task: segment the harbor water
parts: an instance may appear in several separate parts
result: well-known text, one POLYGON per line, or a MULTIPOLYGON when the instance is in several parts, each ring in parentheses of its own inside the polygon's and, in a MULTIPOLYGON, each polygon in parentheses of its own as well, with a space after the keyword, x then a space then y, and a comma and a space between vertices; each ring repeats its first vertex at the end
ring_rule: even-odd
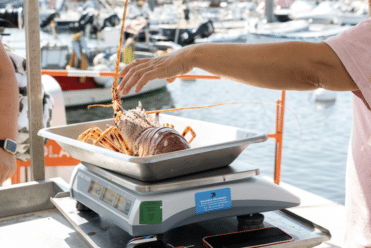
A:
MULTIPOLYGON (((352 94, 348 92, 336 92, 336 98, 335 102, 317 103, 311 101, 312 92, 290 91, 286 93, 286 109, 285 114, 281 177, 282 181, 342 204, 345 202, 345 171, 352 119, 352 94)), ((139 96, 124 100, 123 105, 125 109, 135 108, 140 100, 146 110, 153 110, 208 105, 229 102, 258 102, 262 103, 227 105, 203 109, 186 110, 168 113, 174 115, 242 128, 258 132, 275 133, 276 109, 275 101, 281 98, 281 91, 262 89, 227 80, 205 80, 185 81, 177 79, 174 83, 168 84, 165 90, 139 96)), ((265 142, 251 145, 236 159, 259 167, 261 175, 273 177, 275 160, 275 143, 273 139, 269 139, 265 142)), ((67 109, 67 118, 68 124, 111 118, 113 114, 112 108, 93 107, 88 110, 86 105, 67 109)), ((197 69, 193 72, 201 74, 206 72, 197 69)))

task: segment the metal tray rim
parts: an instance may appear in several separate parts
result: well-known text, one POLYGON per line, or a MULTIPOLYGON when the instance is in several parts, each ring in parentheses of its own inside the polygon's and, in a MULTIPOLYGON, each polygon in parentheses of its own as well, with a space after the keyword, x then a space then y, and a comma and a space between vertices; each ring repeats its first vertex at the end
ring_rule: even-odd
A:
MULTIPOLYGON (((138 163, 152 163, 162 161, 167 159, 171 156, 172 157, 178 156, 180 157, 192 155, 196 155, 201 153, 211 151, 216 149, 222 149, 234 147, 242 145, 246 145, 254 143, 258 143, 266 141, 268 137, 266 133, 249 132, 245 129, 234 127, 236 130, 240 130, 250 134, 252 137, 245 138, 241 139, 222 143, 218 143, 206 146, 192 148, 184 150, 167 153, 148 156, 144 157, 140 157, 132 156, 120 153, 101 147, 92 145, 88 143, 80 142, 78 148, 84 149, 92 152, 97 153, 115 158, 125 162, 138 163)), ((44 128, 38 131, 38 135, 49 139, 55 140, 58 144, 62 143, 70 146, 77 147, 75 143, 77 140, 67 137, 62 136, 51 132, 52 130, 56 130, 64 127, 71 126, 79 126, 85 123, 77 123, 79 124, 74 124, 55 127, 44 128)), ((92 123, 108 121, 113 120, 113 118, 109 119, 99 120, 98 121, 84 122, 87 123, 92 123)), ((217 124, 216 125, 224 126, 225 125, 217 124)))
MULTIPOLYGON (((79 147, 80 148, 94 152, 104 155, 108 155, 111 157, 119 159, 128 162, 139 163, 148 162, 146 163, 161 161, 166 159, 171 154, 172 156, 179 155, 183 155, 185 156, 198 154, 204 152, 210 151, 217 147, 219 149, 223 149, 238 146, 242 144, 249 144, 263 142, 267 140, 268 138, 267 134, 249 133, 255 135, 252 137, 246 138, 235 141, 230 141, 228 142, 215 144, 207 146, 191 148, 189 149, 162 154, 153 155, 144 157, 140 157, 132 156, 116 152, 105 148, 82 142, 79 147)), ((62 143, 68 145, 76 147, 77 146, 73 143, 77 141, 70 138, 62 137, 61 136, 47 131, 47 129, 41 129, 38 133, 39 136, 50 139, 54 140, 58 143, 62 143)))

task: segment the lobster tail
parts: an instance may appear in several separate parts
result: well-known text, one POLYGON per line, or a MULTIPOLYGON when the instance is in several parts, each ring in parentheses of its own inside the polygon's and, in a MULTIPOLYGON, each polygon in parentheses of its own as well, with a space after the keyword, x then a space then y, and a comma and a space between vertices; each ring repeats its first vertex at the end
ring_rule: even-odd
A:
POLYGON ((187 149, 191 147, 190 146, 183 136, 182 136, 175 130, 171 128, 167 127, 156 127, 154 128, 149 128, 143 131, 143 132, 137 140, 135 146, 137 147, 138 155, 143 156, 153 155, 170 152, 187 149))

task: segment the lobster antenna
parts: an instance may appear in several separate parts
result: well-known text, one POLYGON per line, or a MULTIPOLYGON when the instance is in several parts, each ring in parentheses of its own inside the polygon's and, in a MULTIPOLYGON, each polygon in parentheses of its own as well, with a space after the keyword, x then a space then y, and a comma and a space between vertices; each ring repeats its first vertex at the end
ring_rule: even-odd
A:
POLYGON ((147 114, 154 114, 158 115, 160 113, 167 113, 177 111, 187 110, 198 109, 208 108, 213 107, 225 105, 238 104, 262 104, 275 105, 283 107, 292 113, 295 117, 298 123, 300 131, 300 137, 298 142, 296 143, 299 144, 302 138, 302 128, 299 119, 293 110, 289 109, 289 108, 278 103, 264 102, 224 102, 226 103, 221 103, 209 105, 201 106, 185 107, 169 109, 158 110, 150 111, 146 111, 147 114))
POLYGON ((120 95, 117 89, 117 84, 119 72, 119 68, 121 53, 122 48, 123 40, 125 25, 126 14, 127 10, 128 0, 126 0, 125 5, 122 21, 121 31, 119 47, 118 48, 116 64, 114 80, 112 87, 112 104, 114 111, 114 113, 120 112, 122 109, 122 103, 120 95))

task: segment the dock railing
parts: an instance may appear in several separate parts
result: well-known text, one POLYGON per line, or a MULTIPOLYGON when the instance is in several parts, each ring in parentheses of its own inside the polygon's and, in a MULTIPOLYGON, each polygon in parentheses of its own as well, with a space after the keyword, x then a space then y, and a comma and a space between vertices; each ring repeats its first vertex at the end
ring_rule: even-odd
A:
POLYGON ((281 91, 281 99, 276 101, 277 105, 276 110, 276 132, 272 134, 268 134, 269 139, 270 138, 274 138, 276 142, 275 145, 275 162, 274 179, 274 183, 279 185, 280 181, 281 173, 282 151, 283 133, 284 121, 285 99, 285 91, 281 91))

